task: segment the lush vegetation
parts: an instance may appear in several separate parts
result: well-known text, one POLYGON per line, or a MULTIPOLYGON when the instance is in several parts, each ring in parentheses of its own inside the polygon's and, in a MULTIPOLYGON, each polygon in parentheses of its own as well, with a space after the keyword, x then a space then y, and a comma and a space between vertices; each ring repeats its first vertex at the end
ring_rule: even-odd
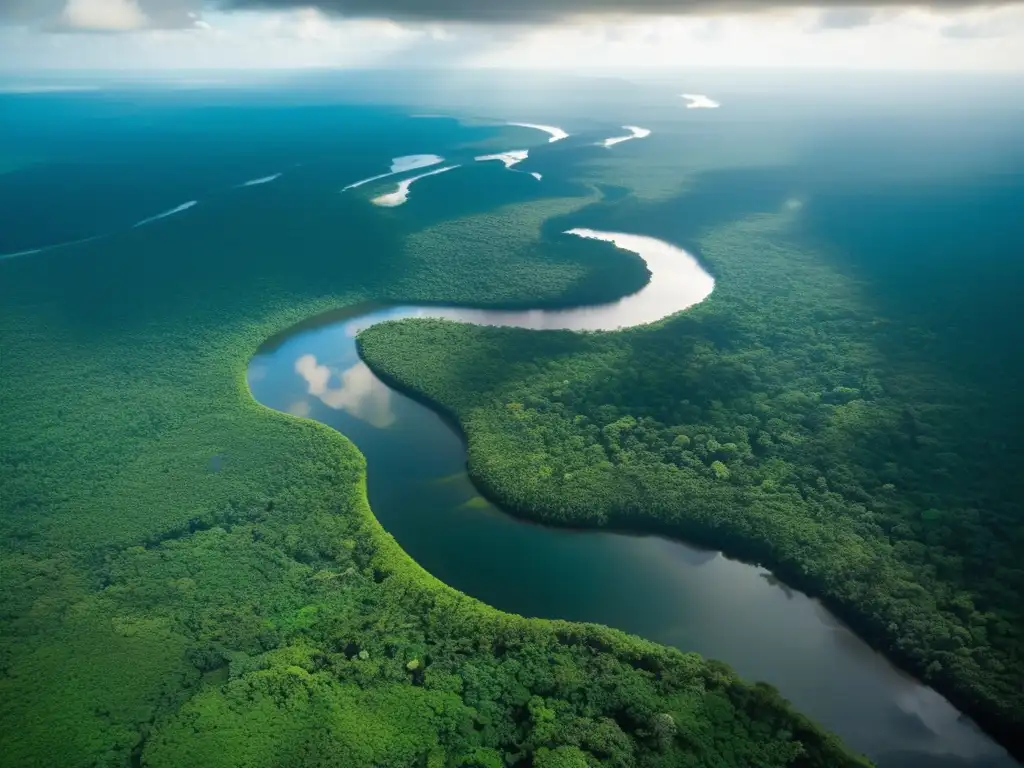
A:
MULTIPOLYGON (((770 566, 788 581, 824 598, 868 640, 946 694, 1018 752, 1024 727, 1024 585, 1019 449, 1020 410, 1003 397, 1021 385, 1020 362, 994 334, 1013 335, 1012 326, 951 323, 947 314, 1008 298, 995 286, 982 297, 956 295, 962 282, 939 286, 946 303, 922 312, 905 284, 899 302, 886 303, 883 288, 865 279, 864 256, 856 269, 809 230, 799 202, 784 206, 776 191, 773 212, 707 227, 695 239, 687 221, 709 207, 721 211, 720 193, 744 187, 734 178, 724 185, 713 181, 672 205, 627 201, 574 218, 604 222, 606 230, 642 221, 643 232, 669 237, 697 248, 718 282, 706 303, 657 325, 614 333, 534 332, 422 320, 381 323, 358 336, 362 356, 386 380, 442 408, 459 420, 467 437, 470 475, 485 494, 520 514, 550 523, 653 530, 718 547, 770 566), (945 322, 967 339, 953 364, 945 322)), ((896 243, 879 260, 895 279, 899 258, 922 268, 943 248, 962 254, 974 229, 947 224, 934 244, 888 200, 876 214, 896 243)), ((1016 274, 1011 247, 978 267, 991 273, 1016 274)), ((772 186, 752 176, 748 196, 772 186)), ((851 233, 865 229, 856 212, 850 218, 851 233)), ((1004 210, 989 199, 985 213, 1004 210)))
POLYGON ((272 412, 252 401, 243 378, 248 358, 263 340, 311 315, 342 305, 391 297, 385 275, 404 275, 404 299, 512 305, 573 295, 579 301, 599 300, 645 280, 641 264, 607 249, 539 235, 540 221, 588 201, 554 200, 489 216, 521 245, 513 259, 484 239, 467 254, 449 223, 410 234, 396 217, 307 182, 308 200, 270 186, 243 199, 208 199, 185 216, 64 250, 0 263, 0 326, 3 336, 0 400, 0 752, 4 766, 478 766, 834 766, 864 764, 765 686, 744 683, 723 666, 599 627, 528 620, 499 613, 445 587, 419 569, 375 522, 365 500, 363 458, 344 437, 321 425, 272 412))

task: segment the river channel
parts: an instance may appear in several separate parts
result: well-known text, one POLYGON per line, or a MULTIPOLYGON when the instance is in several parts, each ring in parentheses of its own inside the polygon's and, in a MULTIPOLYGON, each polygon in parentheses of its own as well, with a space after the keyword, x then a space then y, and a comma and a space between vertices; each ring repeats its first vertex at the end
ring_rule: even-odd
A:
POLYGON ((1018 764, 936 692, 898 670, 826 611, 819 602, 780 583, 765 569, 660 537, 549 528, 515 519, 480 497, 465 472, 466 451, 460 436, 434 412, 384 385, 357 356, 355 334, 379 321, 408 317, 442 317, 465 322, 539 329, 607 330, 653 322, 705 299, 715 282, 689 253, 661 241, 641 236, 573 229, 573 235, 609 240, 644 257, 652 276, 649 284, 637 293, 609 305, 565 310, 500 311, 431 307, 393 306, 303 326, 260 349, 249 364, 248 381, 255 399, 272 408, 327 424, 350 438, 367 458, 369 499, 375 515, 411 557, 440 580, 499 609, 526 616, 596 622, 727 662, 747 679, 769 681, 804 712, 842 736, 851 747, 868 755, 882 768, 1009 768, 1018 764))

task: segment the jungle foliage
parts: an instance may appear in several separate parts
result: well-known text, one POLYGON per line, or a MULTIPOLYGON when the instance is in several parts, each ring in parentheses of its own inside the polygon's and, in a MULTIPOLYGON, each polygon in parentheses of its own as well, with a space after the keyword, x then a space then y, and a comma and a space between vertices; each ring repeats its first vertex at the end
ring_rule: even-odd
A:
POLYGON ((410 275, 402 287, 408 300, 513 305, 574 295, 578 301, 598 301, 646 279, 641 264, 605 248, 550 241, 536 223, 587 201, 550 200, 528 210, 491 213, 521 249, 459 248, 456 231, 422 229, 418 239, 363 203, 313 191, 305 204, 282 205, 287 194, 269 186, 244 201, 205 201, 185 218, 112 235, 102 241, 0 264, 0 327, 3 331, 0 401, 0 754, 5 766, 454 766, 852 766, 866 764, 765 686, 741 682, 727 667, 597 626, 528 620, 500 613, 449 589, 420 570, 376 523, 366 503, 364 459, 345 438, 322 425, 273 412, 253 402, 245 382, 246 363, 262 341, 319 311, 389 297, 385 275, 410 275))
MULTIPOLYGON (((364 330, 358 340, 364 360, 387 381, 451 414, 466 433, 470 476, 487 496, 520 514, 548 523, 656 531, 716 547, 770 567, 788 582, 822 597, 872 643, 951 698, 1017 751, 1024 728, 1024 585, 1019 436, 1021 417, 1011 395, 1022 379, 1018 361, 992 333, 1013 334, 1012 326, 984 327, 949 322, 948 313, 979 305, 978 297, 950 301, 931 314, 915 312, 909 290, 890 304, 862 266, 857 270, 808 232, 797 205, 709 228, 690 240, 716 278, 716 289, 705 303, 655 325, 613 333, 535 332, 425 320, 394 321, 364 330), (957 366, 936 330, 946 322, 969 340, 957 366), (963 365, 965 354, 980 366, 963 365)), ((712 183, 708 195, 685 198, 670 218, 668 208, 636 203, 628 218, 686 242, 686 221, 718 188, 712 183)), ((891 212, 888 235, 921 236, 891 212)), ((938 286, 952 297, 955 285, 938 286)))

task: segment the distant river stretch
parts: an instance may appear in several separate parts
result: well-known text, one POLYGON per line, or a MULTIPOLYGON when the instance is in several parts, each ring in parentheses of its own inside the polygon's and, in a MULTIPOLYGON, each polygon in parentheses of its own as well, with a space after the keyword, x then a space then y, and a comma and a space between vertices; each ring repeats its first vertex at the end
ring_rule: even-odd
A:
POLYGON ((481 498, 467 477, 465 448, 459 436, 432 411, 384 385, 358 358, 355 333, 383 320, 424 317, 533 329, 610 330, 654 322, 700 302, 713 291, 714 281, 690 253, 657 239, 630 234, 571 229, 573 235, 610 241, 643 257, 651 273, 650 283, 637 293, 610 304, 568 310, 495 311, 478 309, 398 306, 309 322, 259 351, 250 362, 248 380, 255 399, 277 410, 321 421, 350 437, 367 458, 369 499, 376 517, 418 563, 444 582, 499 609, 527 616, 597 622, 726 662, 747 679, 769 681, 802 710, 877 762, 881 768, 1008 768, 1017 764, 936 692, 898 671, 810 598, 777 582, 767 570, 663 538, 596 531, 568 531, 518 521, 481 498))

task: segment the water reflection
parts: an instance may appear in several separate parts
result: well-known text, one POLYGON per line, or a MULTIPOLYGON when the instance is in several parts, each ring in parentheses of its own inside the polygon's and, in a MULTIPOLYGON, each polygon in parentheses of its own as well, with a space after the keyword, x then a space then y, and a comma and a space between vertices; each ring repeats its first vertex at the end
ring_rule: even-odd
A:
POLYGON ((639 254, 645 260, 651 279, 640 291, 606 305, 557 310, 496 311, 465 308, 434 308, 422 310, 420 316, 438 317, 477 324, 535 329, 612 330, 656 322, 703 301, 714 289, 714 280, 693 255, 675 245, 654 238, 632 234, 605 232, 588 229, 572 229, 565 234, 610 242, 622 249, 639 254))
MULTIPOLYGON (((381 383, 361 360, 341 372, 318 362, 314 354, 304 354, 295 361, 294 370, 306 381, 308 394, 317 398, 325 405, 336 410, 343 410, 379 429, 387 428, 396 420, 391 408, 391 390, 381 383)), ((309 416, 308 403, 301 402, 291 405, 302 413, 289 409, 294 415, 309 416)))
POLYGON ((458 165, 453 165, 418 175, 404 180, 399 183, 394 191, 374 198, 370 201, 374 204, 383 207, 396 207, 404 204, 408 200, 411 186, 415 182, 425 178, 447 172, 455 169, 459 167, 458 165))
POLYGON ((312 409, 312 405, 308 399, 304 399, 300 400, 296 400, 285 410, 292 415, 302 418, 307 418, 311 415, 312 409))
POLYGON ((255 382, 263 380, 266 376, 268 370, 266 365, 255 363, 249 365, 247 372, 247 381, 251 384, 255 382))
POLYGON ((436 307, 373 307, 355 317, 350 310, 332 314, 329 325, 310 320, 296 335, 277 337, 251 361, 249 383, 255 398, 270 407, 315 418, 351 438, 367 458, 369 499, 377 518, 415 560, 439 579, 500 609, 527 616, 597 622, 728 662, 744 677, 772 683, 798 707, 886 768, 1008 768, 1017 764, 937 693, 896 669, 826 611, 819 602, 778 582, 768 571, 709 551, 655 537, 554 529, 512 518, 482 498, 465 473, 465 445, 437 414, 386 387, 358 358, 354 338, 360 329, 387 320, 417 315, 521 327, 607 329, 657 320, 699 301, 713 290, 713 280, 688 253, 661 241, 614 233, 594 234, 641 253, 651 272, 651 283, 635 295, 605 306, 563 311, 498 312, 436 307))

